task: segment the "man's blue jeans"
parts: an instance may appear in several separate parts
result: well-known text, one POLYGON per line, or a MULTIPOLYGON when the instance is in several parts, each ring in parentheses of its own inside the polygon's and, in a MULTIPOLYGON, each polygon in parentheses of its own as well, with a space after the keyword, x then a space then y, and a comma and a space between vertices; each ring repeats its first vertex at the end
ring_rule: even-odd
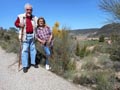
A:
POLYGON ((34 39, 32 34, 27 34, 26 39, 26 41, 23 41, 22 46, 22 66, 24 67, 28 67, 28 57, 30 51, 30 56, 31 64, 35 65, 36 52, 35 43, 34 39))
POLYGON ((48 60, 50 56, 51 52, 50 54, 50 48, 47 46, 43 46, 44 52, 45 50, 46 58, 46 64, 49 65, 49 60, 48 60))

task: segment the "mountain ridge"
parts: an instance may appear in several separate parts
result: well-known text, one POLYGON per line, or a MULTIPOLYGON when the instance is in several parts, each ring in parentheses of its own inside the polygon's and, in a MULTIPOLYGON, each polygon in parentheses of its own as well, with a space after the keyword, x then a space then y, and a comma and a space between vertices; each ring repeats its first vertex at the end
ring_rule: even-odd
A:
POLYGON ((120 32, 120 24, 118 23, 110 23, 112 24, 107 24, 101 27, 102 28, 97 28, 83 29, 78 29, 72 30, 69 32, 75 35, 84 34, 88 34, 89 33, 90 34, 89 37, 94 37, 103 35, 107 37, 108 37, 113 34, 118 34, 119 36, 120 32))

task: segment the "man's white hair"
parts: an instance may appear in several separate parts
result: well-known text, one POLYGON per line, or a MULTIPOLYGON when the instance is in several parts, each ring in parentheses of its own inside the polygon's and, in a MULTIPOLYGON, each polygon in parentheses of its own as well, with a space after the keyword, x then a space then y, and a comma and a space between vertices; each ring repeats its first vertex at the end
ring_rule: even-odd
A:
POLYGON ((32 5, 28 3, 26 3, 24 7, 26 9, 28 6, 32 8, 32 5))

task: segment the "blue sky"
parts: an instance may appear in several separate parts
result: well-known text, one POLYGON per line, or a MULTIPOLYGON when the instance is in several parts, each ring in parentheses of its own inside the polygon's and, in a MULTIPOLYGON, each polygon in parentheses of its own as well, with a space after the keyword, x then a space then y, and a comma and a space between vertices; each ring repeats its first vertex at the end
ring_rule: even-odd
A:
POLYGON ((98 28, 102 27, 105 23, 106 19, 104 12, 102 12, 98 6, 99 2, 99 0, 1 0, 0 5, 0 26, 7 29, 10 27, 15 27, 14 24, 14 23, 16 19, 18 14, 24 13, 24 6, 27 2, 28 3, 32 4, 33 8, 33 14, 37 16, 38 17, 42 16, 46 19, 46 23, 52 28, 52 27, 56 21, 60 22, 60 25, 61 27, 66 26, 72 29, 79 29, 94 28, 98 28))

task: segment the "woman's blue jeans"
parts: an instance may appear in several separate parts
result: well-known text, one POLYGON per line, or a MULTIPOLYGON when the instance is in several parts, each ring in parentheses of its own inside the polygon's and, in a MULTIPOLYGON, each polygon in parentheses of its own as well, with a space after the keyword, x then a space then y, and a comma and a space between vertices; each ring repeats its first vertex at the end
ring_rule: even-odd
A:
POLYGON ((28 57, 30 51, 30 56, 31 64, 35 65, 36 53, 35 41, 32 34, 27 34, 26 39, 26 41, 23 41, 22 46, 22 66, 24 67, 28 67, 28 57))
POLYGON ((50 52, 50 48, 47 46, 43 46, 44 52, 45 50, 46 58, 46 64, 49 65, 49 58, 51 53, 50 52))

